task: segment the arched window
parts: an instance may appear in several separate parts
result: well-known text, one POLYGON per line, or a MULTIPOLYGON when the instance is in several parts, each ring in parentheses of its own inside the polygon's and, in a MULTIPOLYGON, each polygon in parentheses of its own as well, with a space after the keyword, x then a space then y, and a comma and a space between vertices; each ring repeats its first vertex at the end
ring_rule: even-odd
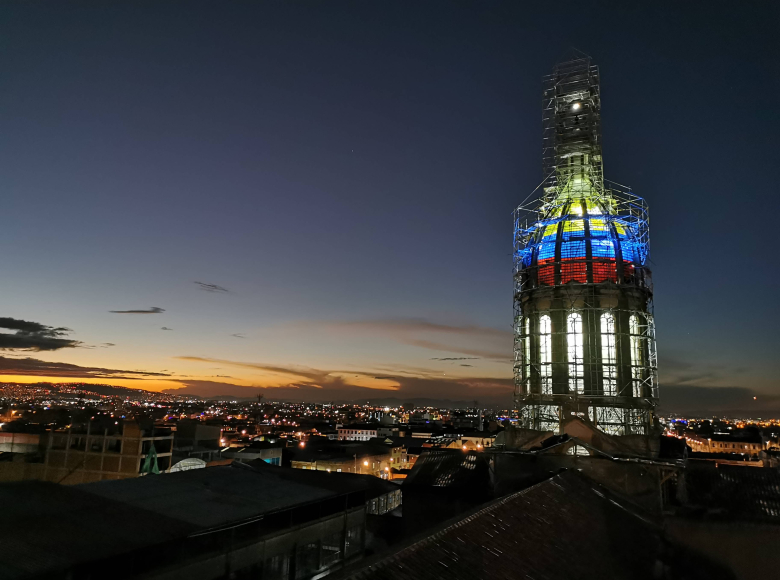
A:
POLYGON ((541 381, 541 390, 542 394, 550 395, 553 394, 552 387, 552 338, 551 319, 549 315, 541 315, 539 322, 539 365, 541 381))
POLYGON ((528 388, 530 383, 531 359, 530 355, 531 351, 530 321, 530 317, 525 317, 524 324, 523 352, 524 356, 523 366, 524 368, 524 375, 526 387, 526 393, 530 392, 528 388))
POLYGON ((567 317, 567 335, 569 378, 569 392, 584 393, 584 363, 583 330, 582 316, 578 313, 570 313, 567 317))
POLYGON ((615 330, 615 321, 614 316, 610 313, 603 313, 600 319, 601 344, 602 362, 602 384, 603 394, 609 396, 615 396, 617 393, 617 370, 615 330))
POLYGON ((633 397, 642 397, 643 359, 642 345, 643 341, 641 330, 639 317, 635 315, 631 315, 629 319, 631 365, 633 392, 633 397))

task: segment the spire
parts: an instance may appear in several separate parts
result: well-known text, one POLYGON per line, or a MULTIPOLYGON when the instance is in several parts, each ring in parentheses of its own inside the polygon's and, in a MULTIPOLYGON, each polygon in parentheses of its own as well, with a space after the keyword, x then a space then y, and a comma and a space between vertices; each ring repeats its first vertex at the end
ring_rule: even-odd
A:
POLYGON ((543 160, 545 175, 550 181, 546 189, 561 198, 600 196, 603 191, 603 179, 601 141, 599 70, 583 52, 576 58, 556 64, 552 74, 544 78, 544 112, 543 116, 544 138, 543 160))

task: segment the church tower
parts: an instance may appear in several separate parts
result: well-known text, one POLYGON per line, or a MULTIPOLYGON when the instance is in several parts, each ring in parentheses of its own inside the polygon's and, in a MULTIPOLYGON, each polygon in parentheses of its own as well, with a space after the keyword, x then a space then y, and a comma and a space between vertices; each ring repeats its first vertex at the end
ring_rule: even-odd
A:
POLYGON ((558 431, 562 422, 575 415, 594 424, 599 430, 612 435, 650 435, 658 396, 651 273, 647 266, 649 235, 647 204, 629 188, 603 180, 599 71, 587 56, 556 64, 552 74, 544 78, 543 105, 543 161, 545 177, 540 197, 530 204, 518 207, 514 215, 514 374, 516 402, 522 428, 558 431))

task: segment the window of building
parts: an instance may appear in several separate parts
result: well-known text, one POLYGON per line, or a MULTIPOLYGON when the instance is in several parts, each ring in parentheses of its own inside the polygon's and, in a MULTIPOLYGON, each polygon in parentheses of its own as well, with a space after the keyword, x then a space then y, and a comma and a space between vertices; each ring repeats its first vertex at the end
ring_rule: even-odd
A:
POLYGON ((567 450, 567 454, 571 455, 586 456, 590 455, 589 451, 583 446, 574 445, 567 450))
POLYGON ((524 371, 523 371, 525 380, 527 386, 530 380, 530 366, 531 362, 530 351, 530 318, 525 316, 524 325, 523 350, 524 357, 523 366, 524 371))
POLYGON ((312 542, 305 544, 298 544, 296 551, 296 572, 295 574, 296 580, 309 577, 319 569, 319 542, 312 542))
POLYGON ((263 571, 263 578, 270 580, 289 580, 290 564, 290 556, 287 554, 281 554, 272 557, 265 560, 263 571))
POLYGON ((541 315, 540 320, 539 338, 540 344, 540 356, 539 360, 540 364, 541 389, 543 394, 549 395, 552 394, 552 339, 551 318, 547 315, 541 315))
POLYGON ((631 315, 629 319, 631 362, 633 393, 633 397, 642 397, 642 378, 643 372, 642 339, 639 316, 631 315))
POLYGON ((622 409, 611 407, 593 407, 593 418, 599 430, 611 435, 621 435, 625 434, 624 418, 622 409))
POLYGON ((626 414, 627 434, 642 435, 646 434, 645 414, 643 411, 636 409, 627 409, 626 414))
POLYGON ((356 526, 348 529, 347 532, 345 546, 345 556, 348 558, 354 555, 361 553, 363 548, 362 544, 363 540, 363 526, 356 526))
POLYGON ((574 312, 567 315, 567 335, 569 378, 569 392, 584 393, 584 360, 583 331, 582 316, 578 313, 574 312))
POLYGON ((600 323, 601 339, 602 361, 602 384, 603 394, 609 396, 613 396, 617 395, 617 366, 615 331, 615 321, 614 316, 610 313, 605 313, 601 315, 600 323))
POLYGON ((322 539, 322 566, 329 566, 342 559, 342 545, 343 537, 341 531, 327 536, 322 539))
POLYGON ((560 419, 560 408, 555 405, 540 405, 537 409, 537 416, 536 418, 539 430, 546 431, 550 431, 557 433, 559 429, 560 419))

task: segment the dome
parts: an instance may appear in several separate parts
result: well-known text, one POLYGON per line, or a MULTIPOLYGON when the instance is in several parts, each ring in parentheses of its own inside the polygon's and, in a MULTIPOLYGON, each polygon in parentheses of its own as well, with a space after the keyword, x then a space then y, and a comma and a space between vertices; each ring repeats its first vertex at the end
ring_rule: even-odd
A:
MULTIPOLYGON (((644 264, 647 257, 646 227, 644 203, 635 204, 637 212, 612 196, 597 196, 566 197, 544 205, 539 214, 540 218, 527 230, 529 241, 522 251, 522 271, 527 275, 525 282, 533 286, 549 286, 572 283, 589 284, 637 283, 638 269, 643 270, 640 278, 644 278, 644 264)), ((632 197, 641 202, 641 198, 632 197)))

